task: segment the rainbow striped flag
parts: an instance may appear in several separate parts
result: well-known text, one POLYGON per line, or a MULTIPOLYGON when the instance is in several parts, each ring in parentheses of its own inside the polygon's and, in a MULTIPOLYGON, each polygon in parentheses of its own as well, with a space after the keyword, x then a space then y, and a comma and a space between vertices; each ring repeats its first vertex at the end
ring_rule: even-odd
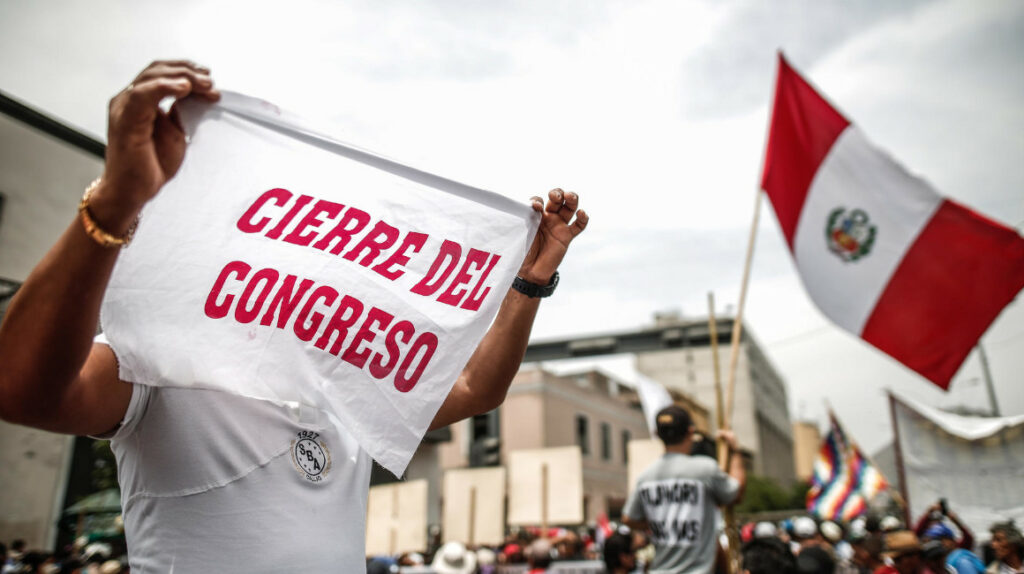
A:
POLYGON ((876 494, 888 488, 888 482, 878 469, 863 455, 857 445, 850 440, 834 415, 830 413, 831 429, 823 441, 814 465, 811 487, 807 494, 806 505, 808 512, 823 519, 848 521, 866 512, 868 503, 876 494))

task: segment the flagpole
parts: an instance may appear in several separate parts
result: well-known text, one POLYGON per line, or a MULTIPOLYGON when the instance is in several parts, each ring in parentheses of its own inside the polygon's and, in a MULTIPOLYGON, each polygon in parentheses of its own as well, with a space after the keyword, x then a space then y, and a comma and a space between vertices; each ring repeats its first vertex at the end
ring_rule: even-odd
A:
POLYGON ((739 358, 739 347, 742 331, 742 322, 751 266, 759 220, 761 201, 761 193, 759 188, 755 195, 755 203, 753 219, 749 236, 738 304, 732 330, 731 351, 727 385, 725 425, 730 429, 733 416, 736 372, 739 358))
POLYGON ((979 340, 976 346, 982 368, 993 416, 997 417, 1001 416, 995 392, 994 385, 989 367, 987 356, 979 338, 979 340))
POLYGON ((905 523, 910 529, 911 521, 909 502, 909 498, 906 490, 907 486, 906 482, 903 456, 898 423, 895 410, 896 404, 896 400, 891 390, 886 390, 889 400, 891 423, 894 434, 894 452, 897 465, 897 470, 900 483, 900 489, 904 503, 903 507, 904 513, 905 523))
MULTIPOLYGON (((708 292, 708 299, 709 311, 708 315, 716 399, 716 425, 719 430, 727 430, 729 426, 725 418, 718 349, 718 335, 713 292, 708 292)), ((738 571, 739 557, 738 552, 740 541, 736 527, 734 507, 731 505, 726 507, 724 512, 725 530, 729 543, 727 557, 726 572, 732 573, 738 571)), ((723 470, 728 470, 729 454, 728 444, 724 441, 718 441, 718 458, 723 470)))

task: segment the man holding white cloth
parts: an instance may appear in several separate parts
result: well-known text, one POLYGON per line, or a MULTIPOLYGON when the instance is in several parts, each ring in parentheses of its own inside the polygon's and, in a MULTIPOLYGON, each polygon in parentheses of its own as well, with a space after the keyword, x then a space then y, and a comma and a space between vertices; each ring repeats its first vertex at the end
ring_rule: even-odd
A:
MULTIPOLYGON (((93 342, 104 294, 123 244, 130 241, 139 212, 177 172, 184 159, 186 139, 176 106, 165 112, 158 105, 166 97, 219 100, 208 70, 185 60, 153 63, 111 101, 104 175, 88 190, 77 217, 26 280, 9 307, 0 331, 0 417, 10 422, 61 433, 110 436, 117 459, 131 567, 136 572, 265 572, 289 570, 363 572, 365 517, 370 458, 337 417, 319 409, 278 404, 216 391, 166 386, 155 380, 126 382, 120 379, 116 354, 101 336, 93 342)), ((587 226, 587 214, 577 210, 578 196, 557 189, 550 192, 546 204, 536 196, 531 207, 542 216, 539 230, 520 268, 515 286, 506 293, 494 320, 429 426, 436 429, 500 405, 523 357, 540 297, 550 292, 559 266, 572 240, 587 226)))

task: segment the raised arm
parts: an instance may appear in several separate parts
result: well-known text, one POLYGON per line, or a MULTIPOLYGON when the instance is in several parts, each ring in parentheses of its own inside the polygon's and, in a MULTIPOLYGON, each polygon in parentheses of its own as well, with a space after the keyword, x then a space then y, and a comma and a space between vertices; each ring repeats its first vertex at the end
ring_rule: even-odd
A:
POLYGON ((178 99, 193 95, 215 101, 219 96, 206 69, 184 60, 151 63, 129 86, 111 100, 109 108, 108 144, 103 175, 91 188, 88 203, 31 273, 11 302, 0 328, 0 418, 10 422, 70 434, 98 434, 111 430, 121 421, 131 396, 131 386, 119 380, 115 358, 107 346, 93 344, 102 298, 120 249, 117 244, 104 244, 104 233, 112 239, 126 237, 143 205, 176 173, 185 154, 185 139, 175 108, 165 113, 158 105, 166 97, 178 99), (91 220, 98 229, 89 234, 84 223, 91 220))
MULTIPOLYGON (((524 356, 540 300, 510 289, 503 300, 494 322, 478 346, 433 420, 430 429, 439 428, 471 416, 488 412, 501 404, 524 356)), ((519 277, 537 285, 547 285, 564 257, 572 240, 584 230, 588 222, 588 215, 582 210, 578 210, 578 196, 574 193, 555 189, 549 192, 547 205, 538 197, 531 198, 532 207, 543 215, 534 241, 519 271, 519 277)))

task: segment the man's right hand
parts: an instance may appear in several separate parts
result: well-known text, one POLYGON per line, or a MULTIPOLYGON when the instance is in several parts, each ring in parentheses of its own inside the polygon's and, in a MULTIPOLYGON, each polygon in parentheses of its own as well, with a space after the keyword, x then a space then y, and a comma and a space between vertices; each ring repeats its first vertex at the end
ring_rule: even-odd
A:
MULTIPOLYGON (((114 429, 124 416, 132 394, 132 386, 119 379, 117 361, 109 346, 93 343, 103 296, 120 249, 97 243, 86 231, 78 216, 28 276, 9 305, 0 328, 0 419, 46 430, 75 434, 100 434, 114 429)), ((159 103, 168 96, 176 100, 193 95, 212 101, 219 99, 207 69, 185 61, 154 62, 110 102, 108 143, 104 173, 89 199, 88 210, 96 224, 110 235, 123 237, 141 209, 177 172, 184 157, 186 141, 175 107, 165 113, 159 103)))
POLYGON ((208 69, 188 61, 156 61, 143 70, 128 87, 111 99, 109 106, 108 141, 104 173, 90 203, 90 211, 102 228, 116 236, 122 235, 128 228, 143 205, 158 193, 162 186, 175 175, 184 158, 186 140, 176 105, 166 112, 159 105, 167 97, 179 100, 192 95, 214 102, 221 96, 214 86, 208 69))

